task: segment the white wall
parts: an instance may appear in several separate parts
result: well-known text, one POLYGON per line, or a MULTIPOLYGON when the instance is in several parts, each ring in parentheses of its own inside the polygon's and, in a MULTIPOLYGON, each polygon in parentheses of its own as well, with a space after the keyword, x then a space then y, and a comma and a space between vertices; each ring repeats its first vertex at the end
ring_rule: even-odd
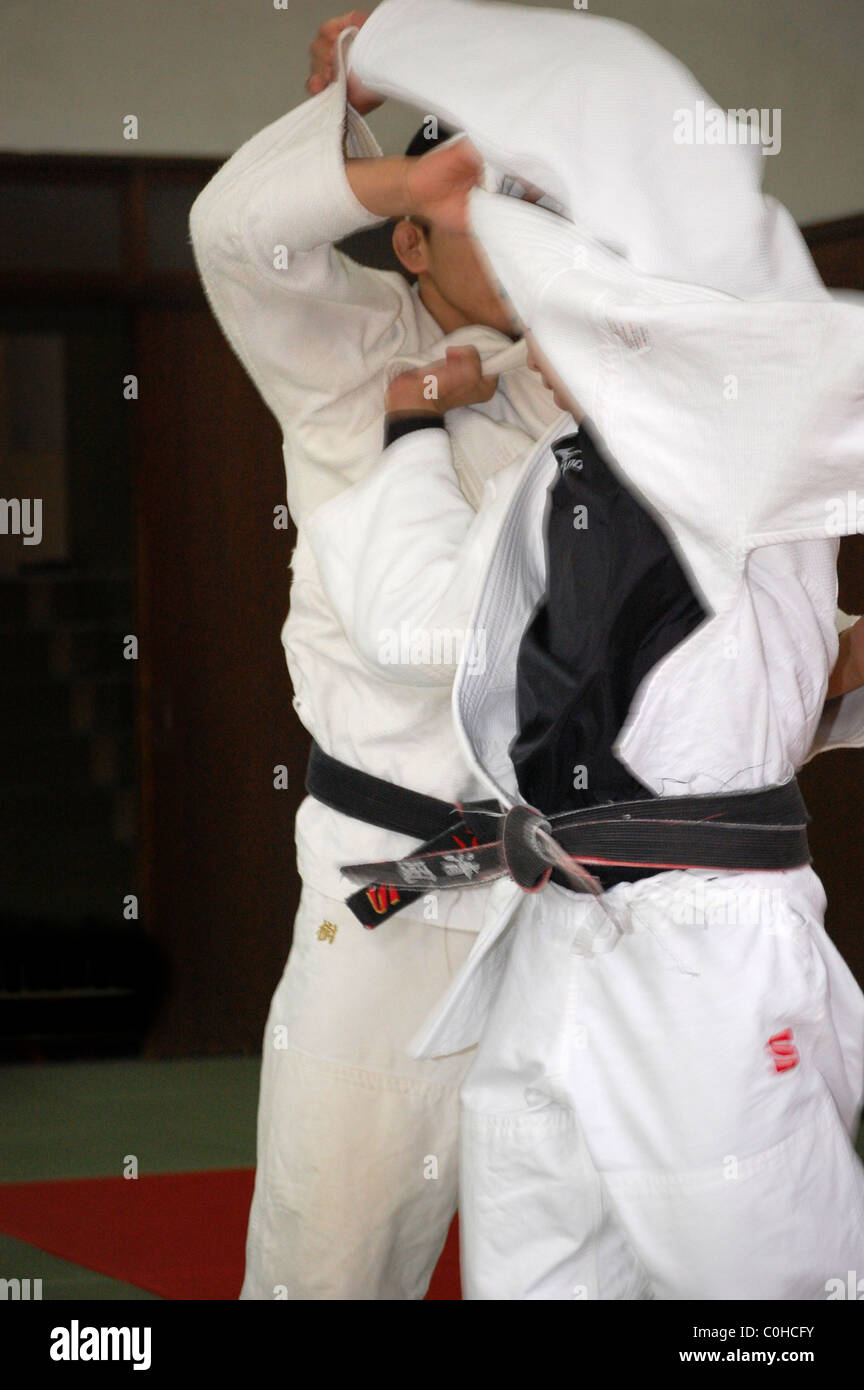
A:
MULTIPOLYGON (((0 150, 227 156, 241 141, 303 99, 308 46, 320 22, 351 7, 345 0, 281 0, 288 8, 274 9, 274 0, 3 0, 0 16, 0 150), (121 120, 129 112, 138 116, 140 135, 134 144, 122 139, 121 120)), ((782 153, 765 160, 765 188, 780 197, 802 223, 864 211, 864 0, 588 0, 591 10, 638 24, 690 66, 720 106, 782 109, 782 153)), ((384 107, 371 120, 384 149, 402 149, 419 120, 405 108, 384 107)), ((546 8, 571 8, 567 0, 545 0, 546 8)))

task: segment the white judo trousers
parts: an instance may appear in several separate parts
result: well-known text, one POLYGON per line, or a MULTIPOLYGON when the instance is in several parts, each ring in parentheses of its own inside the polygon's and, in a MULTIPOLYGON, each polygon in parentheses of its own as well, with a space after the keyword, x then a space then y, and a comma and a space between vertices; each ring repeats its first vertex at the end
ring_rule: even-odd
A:
POLYGON ((606 899, 621 912, 628 928, 609 946, 606 917, 594 904, 574 905, 572 894, 553 885, 524 903, 510 928, 509 957, 463 1092, 461 1225, 464 1297, 474 1299, 825 1299, 829 1280, 864 1268, 864 1170, 853 1149, 864 1062, 864 997, 822 925, 823 889, 807 868, 787 874, 757 874, 711 879, 703 872, 674 873, 613 888, 606 899))
MULTIPOLYGON (((345 532, 312 525, 321 503, 344 494, 376 464, 381 448, 386 385, 402 369, 443 358, 447 344, 474 344, 499 383, 491 401, 450 413, 460 499, 479 507, 495 474, 525 456, 560 412, 525 363, 525 348, 488 327, 465 328, 446 336, 401 275, 363 267, 334 247, 343 236, 384 222, 359 204, 346 179, 344 159, 382 154, 367 125, 347 103, 344 57, 348 33, 339 42, 336 81, 253 136, 216 172, 191 209, 190 228, 195 257, 211 307, 228 341, 283 430, 288 506, 298 531, 292 562, 291 610, 282 633, 298 716, 322 749, 350 766, 438 798, 470 797, 483 791, 452 736, 450 701, 454 662, 387 666, 380 661, 381 632, 359 641, 355 600, 363 590, 363 556, 349 574, 340 567, 345 532)), ((440 1064, 407 1056, 406 1043, 467 956, 481 917, 477 895, 457 893, 403 912, 367 931, 343 904, 355 886, 340 874, 339 865, 409 852, 416 842, 369 825, 306 797, 296 817, 297 868, 303 885, 291 952, 274 996, 263 1040, 255 1186, 249 1224, 243 1299, 422 1299, 456 1206, 457 1089, 468 1055, 440 1064)), ((378 532, 374 544, 396 563, 407 548, 423 549, 418 537, 378 532)), ((459 633, 443 633, 458 652, 459 633)))
POLYGON ((437 1061, 407 1056, 408 1041, 466 959, 474 934, 437 927, 404 911, 371 931, 364 930, 343 903, 304 885, 288 962, 272 999, 264 1034, 258 1118, 256 1179, 248 1232, 246 1270, 240 1299, 329 1300, 422 1300, 456 1210, 458 1191, 459 1088, 474 1050, 437 1061))

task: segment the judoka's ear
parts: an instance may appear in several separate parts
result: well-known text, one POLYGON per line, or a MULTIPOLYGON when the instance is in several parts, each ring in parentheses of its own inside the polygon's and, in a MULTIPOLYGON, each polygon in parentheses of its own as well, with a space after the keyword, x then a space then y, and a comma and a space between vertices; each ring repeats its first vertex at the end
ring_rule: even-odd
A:
POLYGON ((402 265, 412 274, 419 275, 429 269, 429 252, 426 229, 418 222, 408 217, 402 217, 395 225, 392 236, 392 243, 394 251, 402 265))

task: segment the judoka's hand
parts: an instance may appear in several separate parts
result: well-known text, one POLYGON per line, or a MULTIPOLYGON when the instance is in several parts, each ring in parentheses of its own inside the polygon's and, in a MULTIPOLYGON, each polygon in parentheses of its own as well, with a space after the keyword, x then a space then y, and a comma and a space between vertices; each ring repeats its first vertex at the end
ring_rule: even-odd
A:
POLYGON ((469 231, 468 198, 471 188, 480 183, 483 170, 483 162, 478 152, 466 137, 456 142, 433 150, 423 156, 404 159, 404 180, 405 202, 411 213, 454 231, 465 232, 469 231))
MULTIPOLYGON (((344 30, 353 27, 360 28, 369 17, 368 13, 357 10, 352 11, 327 21, 320 27, 310 48, 310 74, 305 86, 309 95, 317 95, 335 80, 336 68, 334 51, 337 39, 344 30)), ((348 101, 360 115, 365 115, 383 104, 384 99, 364 86, 349 67, 347 77, 347 91, 348 101)))
POLYGON ((487 401, 494 395, 498 381, 498 376, 483 376, 480 354, 473 346, 447 347, 445 359, 402 373, 391 382, 386 395, 387 412, 444 413, 455 408, 487 401))

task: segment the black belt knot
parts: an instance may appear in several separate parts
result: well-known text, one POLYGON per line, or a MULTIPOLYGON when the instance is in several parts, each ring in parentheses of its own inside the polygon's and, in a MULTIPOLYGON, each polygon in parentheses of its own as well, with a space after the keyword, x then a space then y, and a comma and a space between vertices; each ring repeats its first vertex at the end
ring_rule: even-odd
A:
POLYGON ((532 807, 518 805, 509 809, 505 814, 501 833, 502 853, 510 877, 526 892, 535 892, 544 887, 553 870, 546 853, 544 857, 540 835, 552 835, 552 825, 532 807))

